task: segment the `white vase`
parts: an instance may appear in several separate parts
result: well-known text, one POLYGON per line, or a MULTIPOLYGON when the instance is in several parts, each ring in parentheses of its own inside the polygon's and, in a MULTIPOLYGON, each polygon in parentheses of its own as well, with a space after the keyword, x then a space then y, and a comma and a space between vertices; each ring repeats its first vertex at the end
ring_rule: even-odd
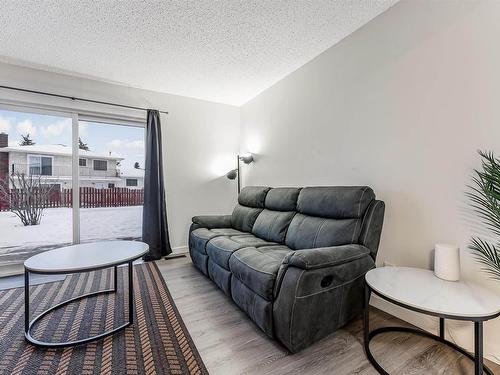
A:
POLYGON ((451 281, 458 281, 460 278, 460 262, 459 247, 455 245, 449 244, 435 244, 434 265, 434 274, 438 277, 444 280, 451 281))

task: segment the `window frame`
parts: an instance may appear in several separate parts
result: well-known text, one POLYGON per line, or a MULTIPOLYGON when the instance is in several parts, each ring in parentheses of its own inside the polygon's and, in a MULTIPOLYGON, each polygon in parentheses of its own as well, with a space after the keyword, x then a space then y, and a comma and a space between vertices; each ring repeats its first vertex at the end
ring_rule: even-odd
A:
POLYGON ((125 183, 126 187, 136 187, 140 186, 138 184, 138 179, 136 178, 125 178, 125 183), (135 183, 136 184, 129 185, 129 181, 134 181, 135 183))
POLYGON ((27 175, 42 176, 52 177, 53 175, 54 160, 54 156, 49 155, 37 154, 27 154, 27 175), (31 165, 30 158, 39 158, 40 162, 38 167, 39 169, 39 173, 34 175, 31 171, 31 165), (43 174, 43 167, 42 158, 50 159, 51 160, 50 165, 50 174, 43 174))
POLYGON ((93 161, 92 166, 94 171, 108 171, 108 160, 102 159, 93 159, 93 161), (96 162, 103 162, 105 165, 105 169, 96 168, 96 162))
POLYGON ((87 167, 87 159, 85 158, 79 158, 79 167, 87 167), (82 162, 84 162, 83 166, 82 163, 82 162))

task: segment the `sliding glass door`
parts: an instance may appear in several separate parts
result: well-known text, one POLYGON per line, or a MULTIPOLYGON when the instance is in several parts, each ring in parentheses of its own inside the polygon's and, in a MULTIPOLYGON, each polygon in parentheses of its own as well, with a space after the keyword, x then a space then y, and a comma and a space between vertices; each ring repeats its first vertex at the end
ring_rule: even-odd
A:
POLYGON ((73 240, 72 209, 72 196, 67 193, 72 187, 72 118, 64 115, 51 115, 5 110, 0 110, 0 275, 16 273, 24 260, 37 253, 56 247, 71 244, 73 240))
POLYGON ((142 215, 144 176, 144 128, 103 123, 89 122, 79 122, 79 174, 80 196, 80 242, 120 239, 140 239, 142 232, 142 215))
POLYGON ((141 238, 144 170, 144 128, 140 126, 129 126, 113 124, 109 118, 102 122, 94 117, 92 122, 79 121, 78 114, 72 113, 63 114, 43 111, 16 110, 1 107, 0 112, 0 276, 22 272, 23 261, 33 255, 50 249, 74 243, 118 239, 137 239, 141 238))

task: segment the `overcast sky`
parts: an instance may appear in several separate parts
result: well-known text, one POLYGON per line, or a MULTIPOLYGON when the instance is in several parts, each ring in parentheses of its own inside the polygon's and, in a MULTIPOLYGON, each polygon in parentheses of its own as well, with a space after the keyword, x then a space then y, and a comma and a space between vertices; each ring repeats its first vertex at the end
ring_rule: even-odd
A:
MULTIPOLYGON (((132 168, 136 161, 140 163, 141 167, 144 167, 144 128, 95 123, 81 122, 79 131, 82 141, 86 143, 91 151, 108 155, 111 151, 112 155, 126 158, 121 162, 122 170, 132 168)), ((69 118, 0 110, 0 132, 9 133, 9 145, 19 145, 22 134, 30 134, 31 139, 38 145, 57 144, 71 145, 71 119, 69 118)))

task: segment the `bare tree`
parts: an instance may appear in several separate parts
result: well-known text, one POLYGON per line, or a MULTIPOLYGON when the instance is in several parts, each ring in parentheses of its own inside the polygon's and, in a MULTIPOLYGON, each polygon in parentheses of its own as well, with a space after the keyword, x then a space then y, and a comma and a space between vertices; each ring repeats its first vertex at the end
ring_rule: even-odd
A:
POLYGON ((27 175, 24 173, 17 172, 16 174, 9 176, 9 180, 0 182, 0 201, 7 203, 13 213, 18 216, 24 226, 36 225, 40 224, 42 214, 48 203, 50 196, 54 189, 53 185, 44 184, 42 176, 27 175), (9 181, 12 186, 12 189, 9 188, 9 181))

